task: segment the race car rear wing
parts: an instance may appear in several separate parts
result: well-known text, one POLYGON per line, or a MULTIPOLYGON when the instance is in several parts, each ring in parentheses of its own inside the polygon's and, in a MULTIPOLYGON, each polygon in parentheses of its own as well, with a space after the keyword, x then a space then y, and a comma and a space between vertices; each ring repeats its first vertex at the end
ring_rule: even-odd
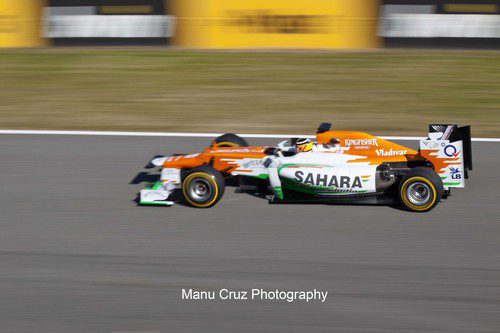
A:
POLYGON ((420 141, 420 154, 432 163, 437 174, 441 177, 445 189, 452 187, 465 187, 465 179, 469 178, 468 171, 473 169, 472 160, 471 133, 470 126, 459 127, 454 124, 431 124, 429 127, 429 135, 427 139, 420 141))
POLYGON ((464 170, 473 170, 472 153, 471 134, 471 130, 470 125, 458 127, 456 124, 429 124, 429 138, 431 135, 431 133, 442 133, 440 140, 448 140, 452 143, 458 141, 462 141, 463 150, 464 170))

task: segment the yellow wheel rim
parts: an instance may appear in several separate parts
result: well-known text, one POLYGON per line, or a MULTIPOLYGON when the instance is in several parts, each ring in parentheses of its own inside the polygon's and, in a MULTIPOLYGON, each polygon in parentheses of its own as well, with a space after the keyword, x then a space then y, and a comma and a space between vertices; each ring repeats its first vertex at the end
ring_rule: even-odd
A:
POLYGON ((214 143, 214 147, 239 147, 239 145, 235 143, 229 142, 220 142, 215 144, 214 143))
POLYGON ((433 206, 437 198, 437 192, 434 185, 427 179, 423 177, 411 177, 404 182, 401 188, 400 195, 404 204, 411 209, 417 211, 423 211, 428 209, 433 206), (419 181, 427 184, 431 192, 432 196, 432 200, 422 205, 417 205, 411 202, 408 197, 407 192, 408 188, 412 183, 419 181))
POLYGON ((203 208, 207 207, 211 205, 215 202, 218 197, 218 193, 219 191, 217 183, 209 174, 202 172, 196 172, 189 175, 184 181, 182 187, 183 194, 185 199, 194 207, 203 208), (190 199, 188 192, 188 188, 191 182, 197 178, 201 178, 205 180, 209 183, 213 185, 214 193, 212 197, 208 202, 202 203, 198 203, 190 199))

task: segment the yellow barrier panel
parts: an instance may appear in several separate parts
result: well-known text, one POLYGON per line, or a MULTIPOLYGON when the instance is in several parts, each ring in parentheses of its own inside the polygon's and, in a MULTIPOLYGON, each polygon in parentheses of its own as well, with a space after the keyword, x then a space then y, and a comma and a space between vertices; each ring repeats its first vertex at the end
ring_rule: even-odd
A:
POLYGON ((41 21, 43 10, 45 4, 43 0, 0 0, 0 47, 38 47, 47 46, 47 41, 41 35, 41 21))
POLYGON ((376 34, 379 5, 379 0, 236 0, 171 0, 170 4, 172 13, 177 19, 176 37, 172 43, 177 46, 195 48, 350 48, 371 48, 379 46, 379 39, 376 34))

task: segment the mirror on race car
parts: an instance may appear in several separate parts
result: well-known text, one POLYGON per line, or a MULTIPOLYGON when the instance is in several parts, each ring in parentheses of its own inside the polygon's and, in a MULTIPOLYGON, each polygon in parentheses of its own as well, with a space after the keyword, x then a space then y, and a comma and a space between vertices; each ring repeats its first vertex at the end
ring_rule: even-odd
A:
POLYGON ((277 144, 276 147, 281 149, 285 149, 293 147, 293 146, 290 139, 288 139, 283 141, 282 141, 277 144))
POLYGON ((278 143, 276 147, 278 149, 282 152, 283 155, 288 156, 293 155, 297 153, 297 150, 294 144, 294 143, 297 139, 298 138, 294 138, 286 140, 278 143))

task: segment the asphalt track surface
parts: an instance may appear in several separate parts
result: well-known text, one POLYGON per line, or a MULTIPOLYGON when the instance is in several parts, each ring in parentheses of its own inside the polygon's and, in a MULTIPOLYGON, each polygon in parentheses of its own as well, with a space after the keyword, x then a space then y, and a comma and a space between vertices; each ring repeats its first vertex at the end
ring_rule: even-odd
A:
MULTIPOLYGON (((171 207, 138 207, 133 203, 134 196, 145 184, 129 184, 150 157, 158 153, 197 152, 208 144, 207 138, 150 138, 0 135, 0 332, 386 332, 500 332, 500 217, 498 204, 500 143, 473 143, 475 167, 467 189, 454 191, 453 196, 428 214, 417 214, 382 206, 270 205, 266 200, 246 194, 234 193, 234 188, 228 188, 221 202, 210 210, 201 210, 178 205, 171 207), (181 299, 181 288, 247 290, 253 288, 289 290, 321 289, 330 292, 326 302, 244 301, 190 301, 181 299)), ((254 143, 272 143, 277 141, 252 139, 254 143)))

